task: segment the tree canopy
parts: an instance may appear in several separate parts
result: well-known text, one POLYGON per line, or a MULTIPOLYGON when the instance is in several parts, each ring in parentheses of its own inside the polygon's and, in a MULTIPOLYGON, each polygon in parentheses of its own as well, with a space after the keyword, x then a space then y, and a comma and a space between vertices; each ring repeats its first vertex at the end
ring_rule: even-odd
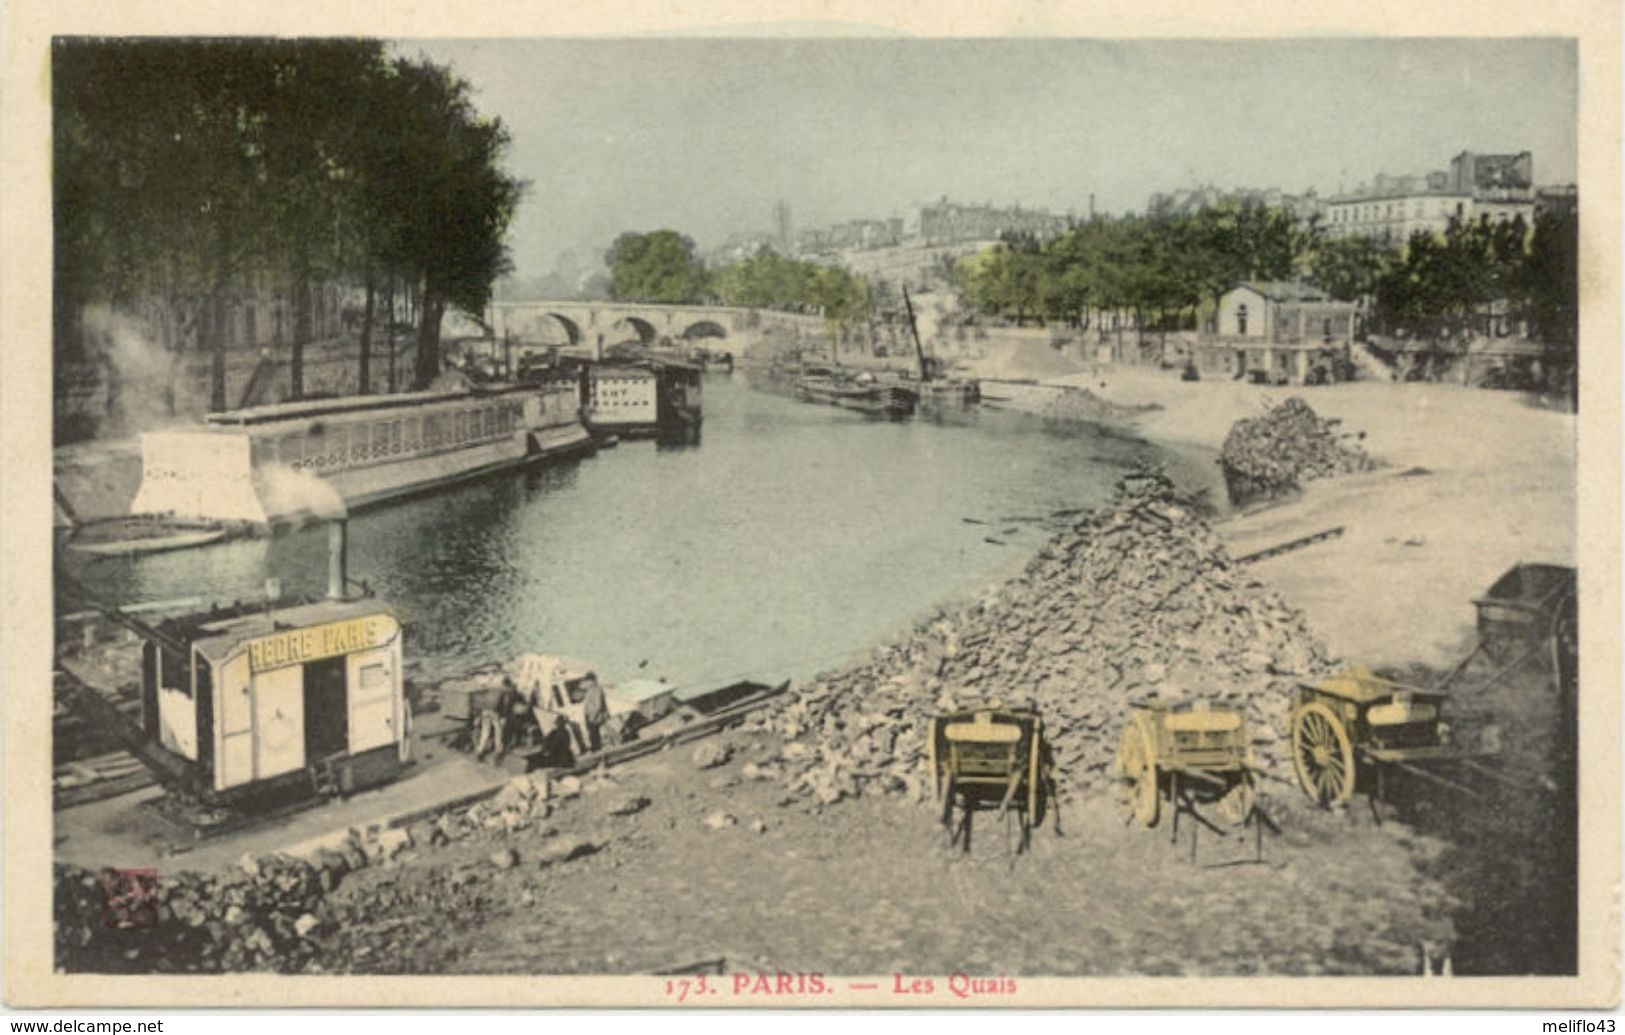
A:
POLYGON ((866 279, 840 268, 782 257, 767 249, 756 256, 738 261, 714 271, 711 276, 711 291, 727 305, 764 308, 816 308, 834 323, 851 324, 867 319, 873 308, 873 293, 866 279))
POLYGON ((706 270, 698 257, 693 240, 673 230, 663 229, 648 233, 627 232, 620 235, 605 255, 605 262, 611 272, 611 297, 616 300, 674 304, 691 303, 702 300, 707 288, 706 270))
POLYGON ((478 116, 467 83, 429 61, 390 57, 376 40, 56 40, 53 76, 57 336, 61 346, 72 348, 77 314, 92 302, 156 308, 173 326, 172 341, 194 341, 216 352, 216 405, 223 403, 221 309, 238 294, 268 286, 296 298, 295 362, 308 335, 306 290, 313 280, 356 281, 380 269, 403 279, 421 299, 418 380, 437 372, 439 323, 447 305, 481 313, 495 280, 511 266, 504 238, 524 186, 500 167, 509 136, 500 122, 478 116))

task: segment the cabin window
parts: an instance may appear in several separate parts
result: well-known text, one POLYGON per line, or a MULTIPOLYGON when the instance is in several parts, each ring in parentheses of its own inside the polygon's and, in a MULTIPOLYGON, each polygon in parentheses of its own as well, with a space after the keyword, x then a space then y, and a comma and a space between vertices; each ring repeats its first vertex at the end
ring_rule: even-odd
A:
POLYGON ((353 425, 350 430, 350 456, 352 461, 359 461, 364 460, 367 454, 367 428, 363 425, 353 425))
POLYGON ((333 429, 330 436, 328 457, 330 466, 337 467, 343 467, 348 448, 349 429, 341 426, 333 429))
POLYGON ((398 420, 391 423, 389 427, 389 450, 392 454, 396 454, 400 453, 402 444, 402 422, 398 420))
POLYGON ((359 674, 359 688, 362 692, 375 691, 388 685, 388 667, 381 663, 367 664, 361 668, 359 674))
POLYGON ((378 422, 373 424, 372 431, 371 453, 375 457, 381 456, 388 450, 389 426, 387 422, 378 422))
POLYGON ((212 666, 203 656, 197 655, 194 669, 196 684, 196 697, 200 700, 212 700, 212 666))
POLYGON ((1248 317, 1248 310, 1246 304, 1242 304, 1237 307, 1236 314, 1237 334, 1244 337, 1247 333, 1248 317))
POLYGON ((160 685, 166 689, 180 692, 191 698, 192 690, 187 655, 167 648, 160 648, 160 685))

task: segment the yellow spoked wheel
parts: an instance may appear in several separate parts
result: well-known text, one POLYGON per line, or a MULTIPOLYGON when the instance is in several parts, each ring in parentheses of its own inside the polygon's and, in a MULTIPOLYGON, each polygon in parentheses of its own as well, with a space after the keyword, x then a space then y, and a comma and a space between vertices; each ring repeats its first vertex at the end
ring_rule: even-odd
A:
POLYGON ((1310 702, 1299 707, 1293 717, 1293 754, 1298 777, 1305 791, 1314 801, 1324 806, 1346 803, 1354 793, 1356 778, 1354 754, 1348 734, 1341 720, 1332 709, 1322 702, 1310 702))
POLYGON ((1159 817, 1159 792, 1155 760, 1143 729, 1136 723, 1131 722, 1125 730, 1116 761, 1118 799, 1130 822, 1138 823, 1147 827, 1155 826, 1159 817))

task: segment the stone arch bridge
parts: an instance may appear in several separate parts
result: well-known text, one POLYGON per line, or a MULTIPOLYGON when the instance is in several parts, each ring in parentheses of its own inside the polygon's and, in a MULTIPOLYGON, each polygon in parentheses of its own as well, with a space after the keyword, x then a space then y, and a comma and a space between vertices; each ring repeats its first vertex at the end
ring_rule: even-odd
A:
POLYGON ((769 310, 710 306, 685 306, 606 302, 556 301, 492 302, 487 321, 499 341, 510 336, 515 343, 606 348, 630 343, 644 346, 704 343, 736 353, 747 352, 764 330, 782 330, 800 335, 821 334, 824 328, 821 316, 769 310))

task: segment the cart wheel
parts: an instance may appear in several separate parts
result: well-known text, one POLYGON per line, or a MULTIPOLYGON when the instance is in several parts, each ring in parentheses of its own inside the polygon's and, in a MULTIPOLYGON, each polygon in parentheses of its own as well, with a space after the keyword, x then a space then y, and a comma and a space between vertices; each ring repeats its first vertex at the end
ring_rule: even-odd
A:
POLYGON ((1117 759, 1119 801, 1127 813, 1130 821, 1154 828, 1159 818, 1159 801, 1156 765, 1144 733, 1139 724, 1131 722, 1124 732, 1117 759))
POLYGON ((1299 707, 1292 718, 1294 761, 1301 784, 1308 795, 1321 805, 1345 804, 1353 795, 1355 783, 1354 755, 1350 741, 1342 722, 1331 708, 1320 702, 1310 702, 1299 707))
POLYGON ((1579 649, 1576 595, 1569 594, 1558 605, 1553 625, 1553 640, 1556 651, 1554 683, 1560 693, 1571 693, 1577 677, 1578 653, 1579 649))
POLYGON ((1228 788, 1216 802, 1215 812, 1221 822, 1232 827, 1243 826, 1251 815, 1256 798, 1255 779, 1252 773, 1244 772, 1237 781, 1228 788))

